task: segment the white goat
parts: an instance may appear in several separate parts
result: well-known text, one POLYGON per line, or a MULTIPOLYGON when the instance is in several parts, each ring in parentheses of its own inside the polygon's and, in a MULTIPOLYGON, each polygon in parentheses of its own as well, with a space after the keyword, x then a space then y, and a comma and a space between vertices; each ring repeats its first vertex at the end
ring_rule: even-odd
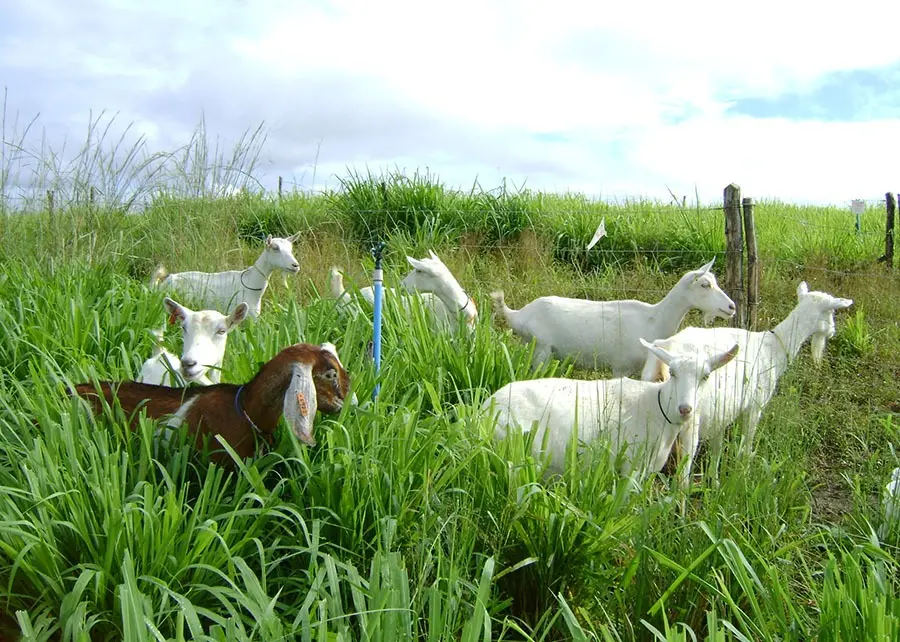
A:
POLYGON ((260 315, 262 298, 268 286, 271 274, 276 270, 288 273, 299 273, 299 265, 293 254, 293 243, 299 237, 299 233, 286 238, 267 236, 264 250, 254 264, 243 270, 233 270, 214 273, 194 271, 168 274, 162 265, 158 267, 151 278, 151 287, 180 291, 195 298, 204 307, 215 309, 226 309, 245 301, 249 307, 250 316, 255 319, 260 315))
POLYGON ((159 343, 154 347, 152 355, 142 364, 140 382, 175 387, 184 387, 188 381, 203 385, 211 385, 220 382, 222 365, 229 332, 242 322, 248 316, 248 305, 242 301, 227 317, 214 310, 194 311, 167 297, 164 302, 170 324, 180 321, 183 332, 183 346, 181 359, 162 347, 163 329, 154 331, 159 343))
POLYGON ((541 458, 545 439, 549 458, 548 469, 560 473, 564 467, 566 449, 574 434, 586 444, 601 438, 609 439, 612 457, 616 457, 624 446, 626 454, 619 471, 626 475, 636 468, 642 472, 654 472, 662 469, 677 435, 692 422, 695 400, 711 372, 731 361, 739 351, 736 345, 726 352, 711 356, 696 350, 674 353, 653 345, 640 338, 640 344, 667 364, 674 375, 662 383, 646 382, 625 377, 590 381, 556 378, 546 378, 511 382, 496 392, 484 402, 483 410, 498 411, 495 438, 504 439, 510 426, 517 425, 525 432, 530 432, 537 421, 537 430, 532 445, 532 455, 541 458))
POLYGON ((882 496, 882 513, 883 521, 879 531, 879 537, 885 538, 900 520, 900 466, 892 471, 890 480, 885 487, 882 496))
MULTIPOLYGON (((460 285, 449 269, 433 251, 429 250, 429 258, 417 259, 407 256, 407 260, 413 269, 400 281, 406 293, 420 295, 424 307, 432 312, 439 327, 453 329, 458 315, 462 314, 469 329, 474 328, 478 313, 476 304, 460 285)), ((330 290, 333 297, 339 299, 343 308, 352 301, 351 293, 345 290, 341 273, 338 267, 333 267, 330 274, 330 290)), ((374 291, 372 286, 366 286, 359 290, 361 296, 370 304, 374 304, 374 291)), ((397 290, 385 288, 383 293, 386 298, 396 296, 397 290)), ((408 309, 410 302, 403 296, 403 305, 408 309)))
POLYGON ((506 306, 502 290, 491 294, 495 308, 517 336, 527 341, 537 340, 532 365, 536 368, 553 354, 562 359, 573 354, 579 367, 595 369, 605 365, 611 368, 614 377, 639 373, 646 357, 637 340, 640 336, 650 341, 667 337, 677 331, 687 313, 693 309, 700 309, 708 321, 714 317, 729 318, 735 314, 734 302, 719 287, 711 271, 714 259, 699 269, 686 273, 662 300, 654 304, 633 300, 598 301, 550 296, 539 297, 519 310, 512 310, 506 306))
MULTIPOLYGON (((685 487, 689 484, 691 467, 700 439, 710 440, 711 469, 716 483, 726 428, 738 419, 743 419, 744 429, 740 449, 742 456, 748 456, 752 452, 754 435, 763 410, 774 394, 779 379, 807 339, 811 339, 812 359, 817 366, 821 363, 827 339, 835 334, 834 312, 852 305, 852 299, 837 298, 823 292, 809 291, 806 282, 801 282, 797 289, 798 303, 788 316, 771 331, 753 332, 737 328, 704 328, 688 327, 671 337, 655 341, 654 345, 670 350, 701 349, 709 353, 736 342, 741 348, 742 358, 713 374, 698 403, 695 431, 683 433, 679 438, 679 448, 688 461, 682 467, 681 485, 685 487)), ((648 381, 659 381, 667 378, 667 367, 653 356, 648 355, 641 378, 648 381)))

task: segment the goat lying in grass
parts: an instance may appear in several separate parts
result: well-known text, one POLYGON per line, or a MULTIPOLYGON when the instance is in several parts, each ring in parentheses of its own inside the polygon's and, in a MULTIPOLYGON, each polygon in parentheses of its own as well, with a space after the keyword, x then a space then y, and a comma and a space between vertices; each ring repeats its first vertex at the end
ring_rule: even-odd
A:
MULTIPOLYGON (((753 332, 737 328, 704 328, 688 327, 671 337, 655 341, 654 345, 670 350, 697 349, 714 352, 726 345, 737 343, 741 348, 742 358, 715 372, 698 400, 695 431, 683 433, 679 438, 678 448, 687 461, 682 468, 681 485, 688 487, 692 463, 701 439, 710 441, 710 469, 716 482, 726 428, 739 419, 743 419, 744 429, 740 451, 743 456, 749 456, 752 451, 754 435, 764 409, 775 393, 778 381, 807 339, 811 339, 811 350, 814 363, 821 364, 827 339, 835 334, 834 312, 852 306, 852 299, 837 298, 823 292, 809 291, 806 282, 801 282, 797 289, 798 303, 788 316, 771 331, 753 332)), ((653 355, 648 355, 641 378, 648 381, 663 381, 669 376, 668 368, 653 355)))
POLYGON ((669 366, 672 376, 662 384, 625 378, 586 381, 560 378, 547 378, 510 382, 484 401, 483 408, 496 416, 495 438, 504 439, 510 426, 519 425, 525 433, 537 427, 532 446, 532 455, 538 459, 544 454, 543 440, 550 458, 549 470, 562 473, 568 444, 575 434, 583 444, 602 438, 609 439, 613 458, 624 448, 626 453, 619 470, 626 475, 635 469, 650 472, 661 470, 677 435, 692 423, 695 400, 711 373, 733 360, 739 350, 737 345, 710 357, 696 350, 670 352, 640 339, 640 344, 669 366))
POLYGON ((159 266, 151 277, 151 287, 182 292, 198 301, 201 306, 212 309, 228 309, 242 302, 248 303, 250 316, 255 319, 260 315, 262 298, 268 286, 271 274, 276 270, 288 273, 298 273, 300 268, 293 254, 293 242, 299 237, 298 233, 286 238, 267 236, 264 250, 254 264, 243 270, 233 270, 214 273, 194 271, 168 274, 163 266, 159 266))
POLYGON ((219 384, 228 334, 247 317, 248 305, 242 302, 227 316, 213 310, 194 311, 166 296, 164 303, 168 316, 168 324, 180 322, 183 332, 183 347, 180 359, 162 346, 164 328, 154 331, 158 341, 151 356, 142 364, 140 382, 168 386, 185 386, 187 381, 203 385, 219 384))
MULTIPOLYGON (((283 414, 296 437, 310 446, 314 446, 313 423, 316 410, 328 413, 339 413, 349 392, 350 379, 338 357, 335 347, 329 343, 318 345, 299 343, 286 348, 262 366, 252 380, 243 385, 221 383, 205 387, 175 388, 135 382, 99 382, 99 388, 92 383, 78 384, 72 392, 88 400, 94 414, 99 414, 105 405, 113 405, 114 399, 130 419, 132 429, 137 423, 140 408, 149 417, 159 419, 169 416, 168 427, 175 428, 182 424, 195 437, 198 448, 208 439, 220 434, 242 459, 255 455, 261 441, 271 446, 278 420, 283 414)), ((211 454, 212 459, 224 463, 231 460, 223 450, 211 454)))
POLYGON ((519 310, 507 308, 502 290, 491 294, 496 309, 516 335, 526 341, 537 340, 532 362, 535 369, 553 354, 561 359, 573 355, 578 367, 594 369, 604 366, 611 367, 614 377, 640 373, 646 354, 640 347, 639 336, 650 341, 670 336, 677 330, 690 309, 699 309, 709 321, 714 317, 729 318, 735 315, 735 304, 719 287, 711 270, 714 260, 699 269, 686 273, 662 300, 654 304, 633 300, 598 301, 550 296, 539 297, 519 310))
MULTIPOLYGON (((421 299, 424 307, 432 312, 437 326, 443 329, 455 329, 458 316, 462 315, 468 328, 473 329, 477 320, 478 312, 475 302, 460 285, 449 269, 433 251, 429 250, 429 257, 421 259, 406 257, 412 269, 401 282, 403 289, 410 294, 417 294, 421 299)), ((342 308, 352 304, 352 295, 344 288, 342 275, 339 268, 333 267, 330 273, 330 287, 331 295, 340 301, 342 308)), ((374 304, 374 291, 372 285, 359 289, 360 294, 370 305, 374 304)), ((390 288, 384 288, 384 296, 396 296, 398 291, 390 288)), ((409 310, 409 301, 403 296, 403 305, 409 310)))

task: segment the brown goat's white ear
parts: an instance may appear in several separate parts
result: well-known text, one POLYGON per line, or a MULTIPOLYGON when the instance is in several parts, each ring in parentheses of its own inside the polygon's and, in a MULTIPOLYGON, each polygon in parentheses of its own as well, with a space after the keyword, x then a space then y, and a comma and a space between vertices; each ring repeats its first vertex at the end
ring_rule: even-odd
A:
POLYGON ((246 302, 242 302, 231 312, 226 321, 227 327, 230 330, 247 318, 249 310, 249 306, 246 302))
POLYGON ((184 307, 169 297, 164 297, 164 306, 168 314, 168 321, 169 325, 173 325, 178 320, 182 320, 186 319, 187 315, 184 307))
POLYGON ((284 398, 284 416, 296 437, 309 446, 315 446, 316 442, 313 435, 313 426, 317 408, 317 397, 312 375, 312 365, 305 363, 294 363, 293 368, 293 377, 284 398))
POLYGON ((337 352, 336 347, 333 343, 328 342, 324 342, 319 345, 321 349, 332 354, 335 358, 339 360, 337 352))

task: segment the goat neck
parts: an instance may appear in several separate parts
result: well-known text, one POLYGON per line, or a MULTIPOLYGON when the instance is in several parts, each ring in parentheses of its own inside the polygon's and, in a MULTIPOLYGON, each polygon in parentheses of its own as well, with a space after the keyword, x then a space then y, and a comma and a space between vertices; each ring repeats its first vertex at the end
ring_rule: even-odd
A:
POLYGON ((241 283, 245 288, 258 291, 261 297, 268 285, 269 279, 275 268, 270 263, 267 259, 266 252, 264 251, 252 265, 241 273, 241 283))
POLYGON ((441 301, 453 319, 459 313, 464 314, 467 325, 472 325, 477 317, 477 308, 473 300, 464 290, 452 274, 447 271, 446 278, 441 279, 437 287, 435 287, 434 293, 441 301))
POLYGON ((819 320, 807 309, 802 300, 792 310, 784 320, 775 327, 772 331, 779 342, 778 352, 785 354, 787 362, 792 362, 799 352, 802 346, 818 329, 819 320))
POLYGON ((248 417, 264 435, 271 435, 275 430, 283 411, 283 400, 293 376, 293 366, 296 356, 292 357, 286 350, 284 350, 263 366, 250 382, 244 385, 241 397, 241 407, 248 417))
POLYGON ((648 321, 655 325, 655 334, 660 337, 669 337, 677 332, 688 313, 692 308, 685 295, 685 291, 694 275, 689 274, 682 278, 661 300, 654 304, 650 304, 650 312, 647 316, 648 321))

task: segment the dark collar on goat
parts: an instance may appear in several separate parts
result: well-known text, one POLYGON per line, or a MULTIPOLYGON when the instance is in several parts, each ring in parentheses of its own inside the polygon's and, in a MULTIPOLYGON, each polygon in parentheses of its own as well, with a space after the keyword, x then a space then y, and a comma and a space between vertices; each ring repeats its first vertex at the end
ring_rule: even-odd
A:
POLYGON ((468 306, 471 300, 471 298, 465 290, 462 290, 466 297, 466 300, 459 309, 459 313, 465 310, 468 306))
POLYGON ((661 393, 662 389, 660 388, 658 391, 657 399, 658 401, 658 406, 664 418, 668 424, 674 425, 672 421, 668 418, 663 408, 661 401, 661 393))
POLYGON ((263 290, 263 288, 253 288, 245 285, 243 277, 245 273, 252 269, 256 269, 264 278, 266 276, 255 266, 257 265, 253 265, 248 268, 244 270, 240 273, 240 280, 241 286, 248 290, 252 291, 256 291, 258 292, 263 290))
POLYGON ((246 419, 253 431, 257 439, 261 439, 266 444, 271 445, 271 435, 263 432, 259 428, 251 419, 241 403, 241 395, 245 386, 241 385, 236 392, 234 402, 234 406, 236 413, 246 419))
POLYGON ((785 355, 790 362, 790 354, 787 349, 783 342, 773 328, 768 331, 774 336, 785 355))

